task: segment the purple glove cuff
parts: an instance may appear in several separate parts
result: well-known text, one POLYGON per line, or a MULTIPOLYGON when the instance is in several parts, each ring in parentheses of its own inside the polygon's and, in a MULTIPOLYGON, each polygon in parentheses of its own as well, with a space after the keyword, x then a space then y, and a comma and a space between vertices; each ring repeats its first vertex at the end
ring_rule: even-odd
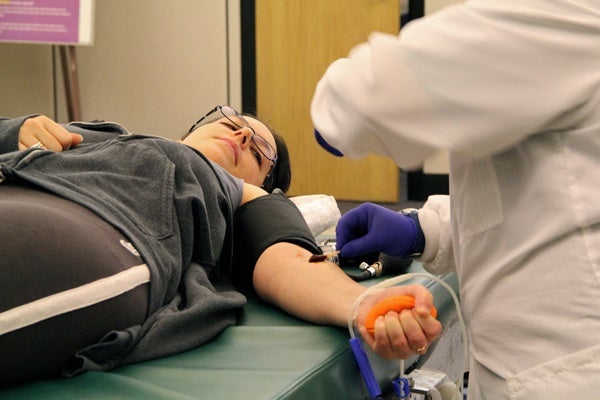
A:
POLYGON ((318 144, 330 153, 335 156, 339 157, 343 157, 344 155, 340 151, 333 147, 328 143, 326 141, 319 132, 315 129, 314 132, 315 137, 318 144))
POLYGON ((420 225, 418 214, 418 211, 413 211, 404 213, 402 213, 406 216, 412 219, 415 224, 416 231, 415 240, 413 243, 413 245, 406 255, 403 256, 407 257, 418 257, 423 253, 425 245, 425 239, 424 234, 420 225))

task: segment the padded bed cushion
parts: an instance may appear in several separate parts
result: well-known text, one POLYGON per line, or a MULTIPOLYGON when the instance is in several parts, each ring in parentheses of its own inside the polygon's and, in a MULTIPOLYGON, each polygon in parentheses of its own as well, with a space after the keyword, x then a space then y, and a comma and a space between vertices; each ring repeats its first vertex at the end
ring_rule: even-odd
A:
MULTIPOLYGON (((74 378, 43 381, 15 387, 0 389, 0 399, 145 399, 254 399, 365 399, 367 393, 348 345, 348 333, 346 329, 309 324, 284 313, 252 297, 239 317, 239 324, 229 328, 210 343, 186 353, 138 364, 120 367, 108 372, 88 372, 74 378)), ((451 297, 441 285, 429 281, 428 285, 434 294, 440 319, 444 325, 457 317, 451 297)), ((370 355, 375 372, 383 389, 398 374, 398 362, 384 360, 370 355)), ((452 274, 441 277, 456 290, 457 286, 456 277, 452 274)), ((415 261, 409 268, 414 271, 423 271, 415 261)), ((405 363, 410 365, 415 359, 405 363)))

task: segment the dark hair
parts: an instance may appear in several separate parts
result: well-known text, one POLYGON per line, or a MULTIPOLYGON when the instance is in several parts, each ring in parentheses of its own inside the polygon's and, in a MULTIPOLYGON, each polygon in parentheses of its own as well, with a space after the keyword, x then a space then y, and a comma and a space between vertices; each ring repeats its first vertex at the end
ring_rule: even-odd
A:
POLYGON ((272 127, 267 126, 275 139, 277 155, 277 162, 273 168, 270 175, 266 179, 262 186, 267 192, 271 192, 275 189, 278 188, 285 193, 288 190, 291 183, 291 167, 290 158, 286 142, 282 136, 271 128, 272 127))

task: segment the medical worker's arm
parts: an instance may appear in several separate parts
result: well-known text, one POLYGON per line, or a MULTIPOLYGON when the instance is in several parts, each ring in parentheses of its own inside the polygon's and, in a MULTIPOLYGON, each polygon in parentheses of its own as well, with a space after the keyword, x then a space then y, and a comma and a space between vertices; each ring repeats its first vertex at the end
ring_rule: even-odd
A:
POLYGON ((425 269, 432 273, 445 273, 455 270, 450 219, 449 196, 443 195, 430 196, 422 209, 399 212, 371 203, 365 203, 345 213, 340 219, 336 228, 337 247, 341 252, 341 257, 352 258, 375 252, 379 252, 393 256, 414 257, 423 262, 425 269))
POLYGON ((434 195, 429 197, 421 209, 418 210, 419 222, 425 238, 425 246, 422 255, 416 259, 423 263, 424 268, 429 272, 435 274, 440 274, 452 272, 456 270, 456 265, 454 255, 454 249, 450 207, 450 196, 446 195, 434 195))
POLYGON ((423 233, 420 226, 417 213, 403 214, 372 203, 364 203, 359 206, 345 213, 338 222, 336 229, 336 245, 341 252, 341 256, 347 258, 354 258, 374 252, 379 252, 394 256, 408 257, 416 253, 421 254, 425 244, 423 233))
MULTIPOLYGON (((564 41, 565 30, 571 23, 568 15, 563 18, 560 12, 530 10, 525 14, 511 2, 479 2, 475 5, 466 2, 412 22, 402 29, 399 35, 374 33, 366 43, 356 46, 347 57, 336 60, 329 67, 317 85, 311 104, 311 114, 314 126, 331 147, 352 158, 358 158, 373 153, 389 157, 404 169, 418 168, 435 150, 443 149, 465 157, 481 158, 501 152, 546 129, 551 121, 562 120, 579 105, 584 104, 594 90, 589 80, 589 66, 597 63, 597 36, 586 34, 575 36, 577 40, 564 41), (545 91, 548 81, 553 83, 552 91, 545 91), (488 60, 511 60, 492 63, 488 60)), ((586 20, 582 26, 588 25, 591 33, 592 20, 586 20)))

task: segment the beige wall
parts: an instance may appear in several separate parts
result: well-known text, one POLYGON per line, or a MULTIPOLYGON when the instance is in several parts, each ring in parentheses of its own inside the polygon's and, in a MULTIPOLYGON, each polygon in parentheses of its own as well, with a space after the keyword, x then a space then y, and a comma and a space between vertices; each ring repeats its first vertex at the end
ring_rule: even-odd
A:
MULTIPOLYGON (((94 45, 77 47, 77 56, 82 115, 82 120, 105 119, 122 123, 132 131, 177 138, 199 117, 215 105, 228 103, 238 107, 241 102, 241 88, 239 46, 239 23, 227 23, 227 18, 239 22, 239 2, 230 0, 179 0, 168 2, 157 0, 96 0, 95 31, 94 45)), ((56 56, 53 69, 52 46, 42 45, 1 43, 0 49, 0 115, 15 116, 33 113, 44 113, 66 123, 68 119, 59 60, 56 56)))
POLYGON ((429 14, 441 9, 445 7, 450 5, 464 2, 464 0, 425 0, 425 14, 429 14))
POLYGON ((52 46, 46 45, 12 44, 0 43, 0 116, 13 117, 33 113, 54 115, 53 87, 52 46))

